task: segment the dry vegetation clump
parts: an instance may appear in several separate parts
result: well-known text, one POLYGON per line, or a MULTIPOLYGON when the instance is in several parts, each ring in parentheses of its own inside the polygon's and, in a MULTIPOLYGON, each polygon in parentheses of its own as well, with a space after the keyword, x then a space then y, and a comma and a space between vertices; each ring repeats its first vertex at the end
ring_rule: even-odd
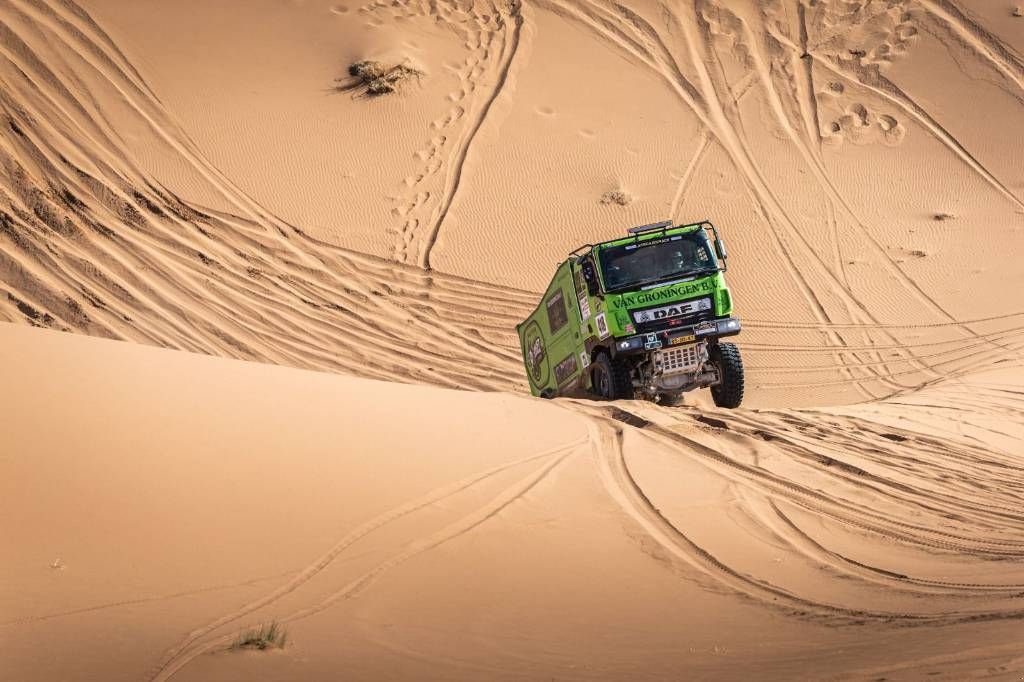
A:
POLYGON ((357 90, 369 96, 379 96, 396 92, 402 84, 414 79, 418 80, 425 75, 423 71, 417 69, 406 63, 402 63, 389 66, 377 61, 369 60, 361 60, 349 66, 350 81, 338 85, 337 90, 342 91, 357 90))
POLYGON ((250 649, 265 650, 271 648, 283 648, 287 640, 287 631, 275 621, 262 625, 243 631, 232 645, 231 649, 250 649))
POLYGON ((622 206, 625 206, 631 203, 633 199, 629 194, 622 190, 613 190, 604 193, 601 198, 600 203, 603 204, 614 204, 622 206))

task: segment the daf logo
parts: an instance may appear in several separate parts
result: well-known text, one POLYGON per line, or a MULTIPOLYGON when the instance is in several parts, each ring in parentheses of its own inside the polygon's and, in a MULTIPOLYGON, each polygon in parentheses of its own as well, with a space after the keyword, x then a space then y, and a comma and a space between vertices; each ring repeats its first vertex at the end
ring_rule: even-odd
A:
POLYGON ((634 318, 637 323, 644 323, 678 317, 693 314, 699 311, 711 309, 711 298, 703 298, 701 299, 677 303, 657 308, 634 312, 634 318))
POLYGON ((653 315, 654 319, 663 319, 687 314, 692 312, 695 307, 691 304, 684 304, 677 306, 672 306, 654 311, 653 315))

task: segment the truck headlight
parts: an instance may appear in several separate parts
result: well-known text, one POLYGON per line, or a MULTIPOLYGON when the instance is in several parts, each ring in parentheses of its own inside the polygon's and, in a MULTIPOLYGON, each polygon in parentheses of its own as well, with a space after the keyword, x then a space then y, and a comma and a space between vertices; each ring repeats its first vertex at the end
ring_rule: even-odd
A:
POLYGON ((634 337, 625 339, 616 343, 617 350, 621 352, 626 351, 638 350, 643 347, 643 339, 640 337, 634 337))

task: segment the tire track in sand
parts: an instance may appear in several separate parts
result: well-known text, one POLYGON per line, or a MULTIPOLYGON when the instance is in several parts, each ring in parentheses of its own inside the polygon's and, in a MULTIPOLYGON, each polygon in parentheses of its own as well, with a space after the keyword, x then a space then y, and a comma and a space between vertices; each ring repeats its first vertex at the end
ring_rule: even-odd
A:
POLYGON ((200 655, 229 645, 237 636, 236 632, 210 637, 216 630, 269 604, 281 596, 292 591, 324 569, 330 562, 354 542, 390 522, 448 498, 499 472, 540 459, 547 459, 545 463, 489 500, 482 506, 431 534, 411 539, 396 553, 315 603, 276 618, 280 624, 302 619, 324 610, 344 599, 351 598, 367 589, 386 572, 413 558, 470 532, 492 518, 527 494, 588 441, 584 438, 548 451, 506 464, 453 484, 377 517, 347 536, 327 554, 296 577, 294 587, 290 584, 249 605, 189 634, 183 642, 173 648, 149 678, 155 682, 163 682, 200 655))
POLYGON ((623 454, 621 443, 621 427, 606 419, 603 424, 595 424, 594 447, 598 454, 599 473, 610 495, 643 530, 645 534, 680 561, 736 593, 791 616, 812 620, 822 620, 834 624, 856 625, 871 621, 905 625, 944 625, 960 622, 1024 618, 1024 608, 995 612, 955 612, 938 614, 887 612, 843 606, 809 599, 750 575, 741 573, 720 560, 712 553, 695 543, 661 513, 632 476, 623 454))
MULTIPOLYGON (((778 537, 801 552, 825 562, 830 570, 857 580, 871 589, 881 589, 921 597, 922 608, 928 605, 927 595, 944 595, 968 606, 935 611, 869 609, 813 599, 727 565, 708 549, 697 544, 658 509, 657 502, 648 496, 631 472, 623 445, 623 435, 628 428, 637 439, 647 437, 678 452, 680 457, 702 456, 748 474, 734 479, 741 490, 741 500, 755 494, 777 510, 782 502, 837 521, 887 537, 973 558, 1024 557, 1024 545, 990 540, 967 545, 975 539, 895 521, 878 526, 886 517, 801 485, 797 480, 784 480, 766 470, 750 467, 725 454, 620 408, 571 401, 563 406, 575 413, 590 416, 591 436, 600 475, 610 495, 649 537, 681 563, 742 596, 795 617, 838 624, 889 623, 900 626, 934 626, 958 623, 1024 618, 1024 611, 1017 602, 1021 585, 921 579, 854 561, 822 546, 794 525, 787 531, 785 518, 778 524, 765 526, 767 534, 778 537), (973 600, 985 605, 980 609, 968 608, 973 600), (1005 607, 988 603, 997 598, 1005 607)), ((765 429, 766 419, 756 418, 752 422, 765 429)))

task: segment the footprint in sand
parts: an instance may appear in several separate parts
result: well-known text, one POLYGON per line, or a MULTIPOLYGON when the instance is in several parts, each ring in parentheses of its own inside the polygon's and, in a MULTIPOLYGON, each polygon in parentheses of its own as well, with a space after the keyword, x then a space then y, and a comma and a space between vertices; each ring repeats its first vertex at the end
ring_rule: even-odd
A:
POLYGON ((898 41, 906 41, 918 34, 918 30, 912 25, 901 24, 896 27, 895 32, 898 41))
POLYGON ((350 7, 343 5, 335 5, 330 8, 330 13, 337 15, 347 15, 350 11, 350 7))
POLYGON ((899 143, 903 138, 906 131, 904 127, 900 124, 896 118, 888 115, 882 115, 878 117, 878 124, 882 131, 886 142, 892 144, 899 143))
POLYGON ((578 131, 579 135, 586 138, 593 138, 596 136, 596 132, 594 130, 587 128, 583 128, 578 131))
POLYGON ((540 106, 535 108, 536 113, 546 117, 551 117, 555 115, 555 111, 550 107, 544 106, 540 106))
POLYGON ((431 146, 427 149, 422 149, 415 152, 414 156, 422 161, 426 162, 435 158, 440 152, 447 140, 447 139, 444 135, 433 138, 430 142, 431 146))
POLYGON ((452 92, 447 95, 448 99, 454 103, 457 103, 463 100, 470 93, 466 88, 462 88, 458 91, 452 92))
POLYGON ((826 89, 817 93, 819 98, 830 97, 837 97, 845 92, 845 87, 842 83, 833 81, 834 82, 829 82, 826 89))
POLYGON ((837 118, 833 120, 823 129, 822 138, 823 142, 830 145, 837 146, 847 139, 855 144, 861 145, 880 142, 893 147, 902 141, 907 131, 898 119, 888 114, 879 114, 869 109, 863 103, 855 102, 848 105, 837 118))
POLYGON ((465 110, 460 106, 456 106, 440 119, 438 119, 431 123, 431 127, 435 129, 440 129, 448 127, 458 121, 465 114, 465 110))

